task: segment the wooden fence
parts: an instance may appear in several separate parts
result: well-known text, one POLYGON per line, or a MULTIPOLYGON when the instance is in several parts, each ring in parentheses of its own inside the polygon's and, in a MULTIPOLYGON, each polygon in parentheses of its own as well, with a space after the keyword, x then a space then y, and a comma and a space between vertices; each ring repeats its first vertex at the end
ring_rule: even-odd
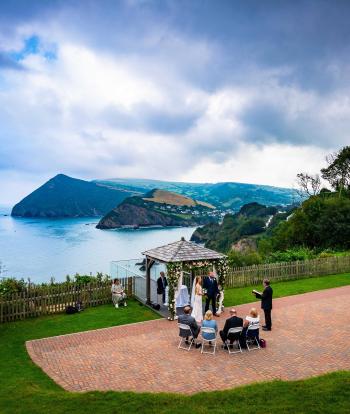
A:
MULTIPOLYGON (((84 308, 91 307, 111 302, 111 282, 97 282, 84 285, 71 283, 65 283, 42 287, 31 287, 20 293, 0 296, 0 323, 33 317, 64 312, 67 306, 75 305, 76 301, 81 301, 84 308)), ((125 290, 127 294, 132 295, 133 289, 133 278, 128 278, 125 282, 125 290)))
POLYGON ((327 275, 350 272, 350 256, 340 256, 338 257, 332 257, 301 261, 276 263, 255 265, 251 266, 234 268, 229 271, 226 280, 226 288, 239 287, 261 284, 264 278, 268 278, 271 282, 283 281, 327 275))
MULTIPOLYGON (((0 295, 0 323, 33 317, 64 312, 65 308, 70 305, 74 305, 78 301, 82 301, 84 307, 91 307, 111 302, 110 282, 97 282, 85 285, 80 285, 72 283, 65 283, 44 287, 32 287, 23 292, 9 295, 0 295)), ((264 278, 268 278, 273 282, 327 275, 350 272, 350 256, 341 256, 302 261, 267 264, 230 269, 226 279, 226 288, 239 287, 261 284, 264 278)), ((129 296, 137 294, 137 289, 135 277, 130 277, 126 279, 122 279, 126 292, 129 296)))

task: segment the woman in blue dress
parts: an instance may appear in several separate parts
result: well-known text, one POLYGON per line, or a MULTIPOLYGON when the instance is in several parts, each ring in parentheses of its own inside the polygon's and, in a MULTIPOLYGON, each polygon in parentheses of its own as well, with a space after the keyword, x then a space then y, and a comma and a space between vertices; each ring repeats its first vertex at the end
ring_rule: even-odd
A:
POLYGON ((213 318, 213 314, 212 311, 209 310, 205 313, 204 318, 204 319, 202 323, 202 327, 213 328, 215 329, 215 335, 214 333, 210 333, 202 332, 202 334, 203 338, 210 341, 215 339, 218 329, 217 323, 216 321, 211 318, 213 318))

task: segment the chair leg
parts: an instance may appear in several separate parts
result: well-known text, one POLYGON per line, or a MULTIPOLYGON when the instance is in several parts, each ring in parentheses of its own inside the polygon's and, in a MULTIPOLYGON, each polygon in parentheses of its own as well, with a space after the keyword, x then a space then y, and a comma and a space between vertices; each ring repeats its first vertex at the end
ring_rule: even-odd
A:
POLYGON ((185 338, 181 337, 178 347, 178 349, 183 349, 189 351, 190 351, 191 348, 194 342, 194 338, 192 336, 191 339, 188 341, 190 342, 188 346, 183 346, 182 344, 183 340, 187 340, 185 338))
POLYGON ((246 342, 248 351, 260 349, 260 345, 258 340, 255 336, 254 338, 247 338, 246 342), (250 348, 249 347, 249 342, 252 345, 254 345, 255 342, 257 346, 253 348, 254 347, 250 348))
POLYGON ((214 355, 216 351, 217 341, 216 339, 212 340, 206 340, 202 339, 202 343, 201 352, 203 354, 212 354, 214 355), (206 342, 208 342, 208 346, 211 347, 213 347, 213 352, 204 351, 204 346, 206 342), (209 344, 209 342, 212 342, 212 344, 209 344))
POLYGON ((235 340, 232 344, 228 345, 228 348, 229 354, 242 353, 242 351, 239 340, 235 340), (233 345, 237 342, 238 344, 239 350, 236 351, 230 350, 230 346, 232 346, 233 349, 233 345))

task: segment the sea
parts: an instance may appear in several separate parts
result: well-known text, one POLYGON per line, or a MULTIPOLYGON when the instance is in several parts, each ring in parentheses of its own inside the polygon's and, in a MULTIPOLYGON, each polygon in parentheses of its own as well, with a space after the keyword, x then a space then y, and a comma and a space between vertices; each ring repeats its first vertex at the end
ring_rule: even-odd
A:
POLYGON ((29 279, 35 283, 48 282, 53 278, 57 281, 65 281, 66 275, 83 274, 95 274, 99 271, 110 275, 111 261, 143 258, 142 252, 146 250, 179 240, 183 237, 188 241, 196 228, 192 227, 152 228, 134 229, 100 230, 95 228, 99 218, 74 218, 56 219, 16 218, 10 216, 11 208, 0 205, 0 277, 14 277, 18 279, 29 279))

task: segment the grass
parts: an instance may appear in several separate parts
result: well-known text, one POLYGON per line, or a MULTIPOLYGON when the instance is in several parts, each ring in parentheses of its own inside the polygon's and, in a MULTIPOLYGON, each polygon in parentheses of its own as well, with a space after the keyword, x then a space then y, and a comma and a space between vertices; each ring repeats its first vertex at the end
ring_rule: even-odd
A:
MULTIPOLYGON (((273 299, 281 297, 300 294, 320 290, 344 286, 350 284, 350 273, 346 274, 342 274, 317 277, 296 280, 284 282, 280 282, 271 284, 273 288, 273 299)), ((225 305, 230 306, 243 304, 257 301, 256 297, 251 293, 252 289, 260 290, 264 287, 249 286, 248 287, 225 289, 225 305)))
MULTIPOLYGON (((35 365, 31 361, 26 352, 24 344, 27 340, 147 320, 159 317, 146 307, 140 306, 137 302, 130 300, 128 308, 122 308, 117 311, 110 305, 87 309, 80 314, 68 315, 57 315, 4 324, 0 326, 0 414, 31 414, 46 413, 55 414, 68 413, 73 414, 84 413, 88 414, 141 413, 182 413, 186 412, 197 413, 255 413, 263 411, 267 413, 338 413, 349 413, 350 387, 350 372, 338 372, 306 380, 291 382, 277 381, 255 384, 220 392, 199 393, 191 397, 171 394, 141 394, 122 392, 106 392, 74 393, 66 392, 58 386, 35 365)), ((274 284, 275 297, 313 290, 311 286, 322 288, 341 286, 349 283, 349 274, 274 284), (310 286, 304 282, 312 282, 310 286)), ((232 304, 246 300, 255 300, 250 294, 251 287, 242 289, 238 297, 232 290, 228 290, 227 294, 232 304)))

